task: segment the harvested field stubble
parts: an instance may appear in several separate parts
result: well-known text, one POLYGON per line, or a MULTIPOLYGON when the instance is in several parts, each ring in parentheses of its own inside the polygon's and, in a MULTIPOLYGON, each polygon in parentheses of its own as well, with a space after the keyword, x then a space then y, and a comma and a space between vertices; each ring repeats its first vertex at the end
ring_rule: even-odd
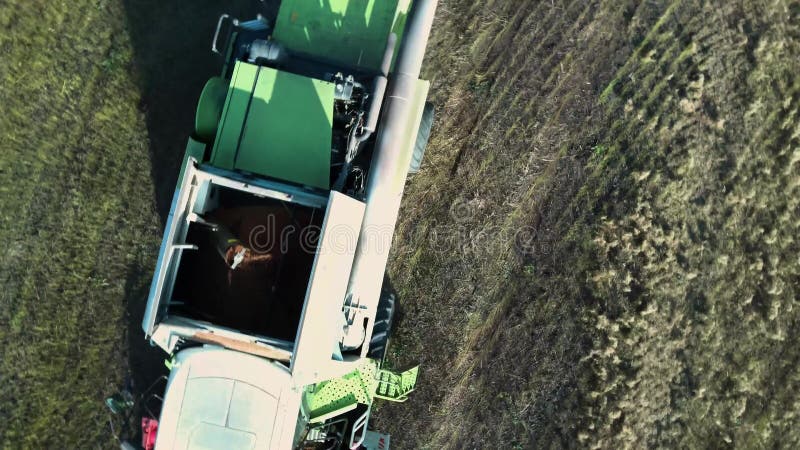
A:
POLYGON ((797 366, 800 225, 800 130, 797 119, 800 106, 800 7, 794 2, 649 2, 619 1, 528 2, 443 0, 427 65, 440 111, 423 174, 410 183, 391 269, 405 311, 393 342, 391 362, 398 366, 422 362, 420 390, 403 408, 380 408, 379 424, 397 434, 399 448, 478 448, 501 443, 518 447, 585 446, 615 448, 623 446, 797 446, 800 370, 797 366), (481 237, 480 245, 421 240, 455 224, 481 237), (452 217, 451 203, 470 205, 476 213, 452 217))

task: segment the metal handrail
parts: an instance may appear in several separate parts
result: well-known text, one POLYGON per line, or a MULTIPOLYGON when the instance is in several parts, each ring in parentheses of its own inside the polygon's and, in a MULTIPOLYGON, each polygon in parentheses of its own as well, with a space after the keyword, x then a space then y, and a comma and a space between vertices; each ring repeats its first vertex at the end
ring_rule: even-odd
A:
POLYGON ((364 441, 366 437, 367 425, 369 417, 371 410, 371 404, 367 410, 364 414, 354 421, 353 427, 351 431, 350 442, 349 449, 357 449, 364 441), (356 433, 359 429, 363 429, 360 437, 358 441, 354 442, 356 433))
POLYGON ((227 14, 223 14, 219 17, 212 43, 212 52, 217 54, 221 54, 221 53, 217 46, 219 35, 223 24, 226 19, 230 19, 233 27, 239 26, 239 19, 233 18, 227 14))

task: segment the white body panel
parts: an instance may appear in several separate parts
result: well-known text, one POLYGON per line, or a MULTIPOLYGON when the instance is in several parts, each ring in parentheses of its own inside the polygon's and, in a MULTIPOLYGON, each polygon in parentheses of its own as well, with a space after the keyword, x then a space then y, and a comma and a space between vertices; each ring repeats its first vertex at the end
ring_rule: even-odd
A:
POLYGON ((342 308, 365 208, 363 203, 336 192, 332 192, 330 197, 316 258, 314 263, 299 327, 291 366, 292 376, 302 384, 310 384, 331 378, 332 373, 338 373, 333 356, 337 351, 342 332, 342 308))
POLYGON ((293 388, 288 370, 280 364, 261 358, 212 346, 205 346, 185 350, 178 353, 169 379, 160 421, 156 450, 187 450, 197 448, 215 448, 259 450, 291 448, 296 427, 301 394, 299 390, 293 388))

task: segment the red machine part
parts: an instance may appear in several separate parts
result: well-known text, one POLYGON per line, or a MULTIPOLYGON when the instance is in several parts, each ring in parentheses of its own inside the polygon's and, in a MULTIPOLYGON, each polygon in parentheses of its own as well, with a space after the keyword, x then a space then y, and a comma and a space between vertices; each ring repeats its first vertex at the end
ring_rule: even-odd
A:
POLYGON ((158 420, 146 417, 143 417, 141 422, 142 432, 142 448, 145 450, 154 450, 156 441, 156 437, 158 428, 158 420))

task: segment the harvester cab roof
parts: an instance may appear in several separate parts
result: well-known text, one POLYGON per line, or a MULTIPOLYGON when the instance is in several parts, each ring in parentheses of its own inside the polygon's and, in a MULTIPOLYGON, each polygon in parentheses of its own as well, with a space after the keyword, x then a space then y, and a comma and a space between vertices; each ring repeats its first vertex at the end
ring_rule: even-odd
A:
POLYGON ((428 82, 418 79, 436 5, 435 0, 332 0, 326 3, 284 0, 273 22, 261 17, 245 22, 222 15, 211 48, 226 58, 220 75, 209 79, 199 99, 194 133, 190 137, 165 230, 142 326, 149 340, 170 354, 170 371, 158 428, 157 448, 368 448, 372 443, 388 449, 388 437, 366 430, 374 397, 403 402, 416 383, 417 368, 398 374, 382 368, 395 300, 384 282, 385 267, 407 175, 421 159, 429 130, 428 82))

